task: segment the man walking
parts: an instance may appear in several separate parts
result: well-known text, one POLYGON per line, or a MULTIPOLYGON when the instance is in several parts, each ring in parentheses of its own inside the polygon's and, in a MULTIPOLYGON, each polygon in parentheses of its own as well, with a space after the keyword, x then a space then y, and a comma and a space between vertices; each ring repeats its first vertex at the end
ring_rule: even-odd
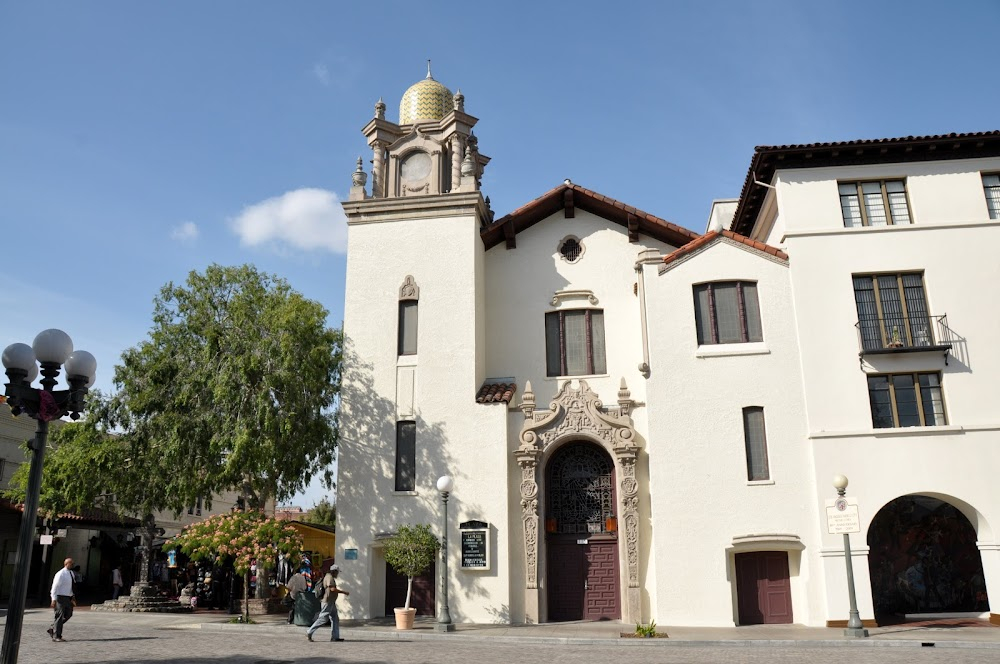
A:
POLYGON ((285 602, 289 609, 287 624, 293 624, 294 621, 295 607, 296 600, 300 593, 307 589, 307 582, 305 577, 301 572, 297 572, 290 577, 286 583, 287 594, 285 602))
POLYGON ((63 642, 63 625, 72 617, 74 601, 74 575, 72 570, 74 563, 73 558, 66 558, 64 562, 63 568, 55 574, 50 592, 51 600, 51 606, 54 610, 54 621, 47 631, 54 642, 63 642))
POLYGON ((308 641, 313 641, 312 635, 329 620, 331 624, 331 641, 345 641, 340 637, 339 626, 339 617, 336 606, 336 600, 340 594, 347 595, 351 593, 338 589, 336 581, 340 571, 338 565, 333 565, 325 576, 321 610, 315 621, 307 632, 308 641))
POLYGON ((112 600, 117 600, 122 589, 123 581, 120 568, 120 564, 116 564, 112 571, 112 579, 113 593, 112 600))

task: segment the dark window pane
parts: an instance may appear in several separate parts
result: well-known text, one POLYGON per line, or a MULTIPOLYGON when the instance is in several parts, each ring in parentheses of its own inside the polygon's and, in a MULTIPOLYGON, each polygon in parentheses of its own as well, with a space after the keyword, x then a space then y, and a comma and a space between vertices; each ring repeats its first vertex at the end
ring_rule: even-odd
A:
POLYGON ((874 283, 870 276, 857 276, 853 278, 855 297, 863 348, 865 350, 881 349, 883 345, 877 305, 875 296, 874 283))
POLYGON ((769 478, 763 408, 757 407, 743 408, 743 411, 748 478, 751 481, 767 480, 769 478))
POLYGON ((715 343, 711 329, 711 317, 709 295, 709 285, 703 284, 694 287, 695 309, 695 313, 698 343, 700 345, 715 343))
POLYGON ((762 341, 762 329, 759 308, 757 290, 757 284, 747 282, 742 284, 745 315, 748 342, 758 342, 762 341))
POLYGON ((398 355, 412 355, 417 353, 417 301, 405 301, 400 303, 399 308, 399 322, 398 355))
POLYGON ((901 298, 896 275, 882 275, 877 277, 878 291, 881 306, 883 322, 887 343, 891 347, 907 345, 906 322, 904 318, 901 298))
POLYGON ((944 411, 942 393, 940 385, 940 375, 936 374, 919 374, 920 393, 926 426, 939 426, 947 424, 944 411))
POLYGON ((905 301, 909 322, 909 329, 912 345, 917 346, 928 346, 932 344, 931 324, 928 314, 922 278, 920 273, 906 274, 901 275, 905 301))
POLYGON ((713 283, 712 293, 714 302, 718 335, 718 343, 738 343, 744 341, 737 291, 737 283, 713 283))
POLYGON ((900 427, 921 426, 913 376, 909 374, 904 375, 896 375, 892 377, 898 419, 900 427))
POLYGON ((606 362, 605 335, 603 317, 603 311, 591 311, 591 333, 593 364, 592 373, 597 374, 601 374, 606 373, 606 362))
POLYGON ((410 491, 415 490, 415 422, 397 422, 395 478, 395 491, 410 491))
POLYGON ((868 376, 869 393, 873 424, 874 428, 891 428, 895 426, 893 417, 888 378, 887 376, 868 376))
POLYGON ((545 320, 546 330, 546 354, 547 376, 557 376, 561 375, 561 356, 560 333, 560 316, 559 312, 551 312, 546 314, 545 320))

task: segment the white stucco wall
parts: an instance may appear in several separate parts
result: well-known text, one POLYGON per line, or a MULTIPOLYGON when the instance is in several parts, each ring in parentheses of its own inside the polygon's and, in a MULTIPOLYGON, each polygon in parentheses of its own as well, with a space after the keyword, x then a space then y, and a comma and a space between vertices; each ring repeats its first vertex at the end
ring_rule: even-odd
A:
MULTIPOLYGON (((343 425, 338 474, 338 556, 344 586, 352 592, 342 608, 346 617, 358 618, 384 614, 384 561, 375 548, 377 534, 391 532, 401 524, 430 523, 440 534, 441 506, 435 483, 439 476, 450 473, 456 482, 449 505, 451 589, 449 598, 452 617, 455 621, 495 622, 509 612, 508 584, 500 571, 507 567, 507 503, 495 499, 506 491, 506 414, 503 406, 477 405, 474 399, 482 380, 481 342, 484 336, 480 273, 483 253, 478 220, 471 213, 462 216, 350 224, 345 309, 345 367, 341 421, 343 425), (474 518, 493 524, 494 571, 467 573, 459 569, 458 524, 474 518), (417 356, 397 357, 397 325, 399 289, 407 275, 412 275, 419 289, 417 356), (398 419, 416 419, 416 491, 394 492, 395 424, 398 419), (396 374, 415 370, 412 418, 397 402, 397 390, 405 390, 396 374), (345 560, 344 549, 357 549, 358 560, 345 560)), ((399 404, 409 400, 400 393, 399 404)))
POLYGON ((657 266, 647 267, 647 292, 651 339, 652 371, 647 388, 651 416, 649 438, 657 602, 650 617, 661 624, 732 626, 738 619, 734 554, 754 550, 789 550, 793 616, 796 623, 816 624, 820 619, 822 587, 815 577, 818 564, 817 534, 811 454, 808 448, 790 289, 789 268, 758 253, 721 240, 657 276, 657 266), (692 285, 717 280, 757 281, 764 342, 758 343, 697 346, 692 285), (749 482, 747 476, 742 407, 762 406, 764 410, 770 481, 749 482))

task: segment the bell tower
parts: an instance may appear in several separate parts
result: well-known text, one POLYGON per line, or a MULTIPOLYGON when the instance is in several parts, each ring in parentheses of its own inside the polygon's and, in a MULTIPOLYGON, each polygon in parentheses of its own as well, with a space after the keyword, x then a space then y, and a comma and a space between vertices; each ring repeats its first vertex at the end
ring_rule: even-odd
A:
POLYGON ((482 174, 490 158, 480 153, 473 129, 478 120, 465 112, 465 99, 460 90, 453 94, 448 88, 433 78, 428 60, 427 77, 408 88, 400 100, 398 124, 386 119, 386 104, 380 99, 375 105, 374 116, 362 130, 373 152, 370 195, 366 189, 366 180, 355 172, 349 200, 356 201, 372 198, 393 198, 479 191, 482 174))

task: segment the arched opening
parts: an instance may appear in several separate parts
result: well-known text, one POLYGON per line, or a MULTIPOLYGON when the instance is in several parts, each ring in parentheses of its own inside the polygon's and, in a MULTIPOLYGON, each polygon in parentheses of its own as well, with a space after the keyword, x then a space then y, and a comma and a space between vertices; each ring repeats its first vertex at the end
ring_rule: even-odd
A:
POLYGON ((952 505, 934 497, 923 495, 907 495, 889 502, 877 513, 868 530, 869 566, 876 619, 881 622, 907 614, 983 612, 990 610, 981 556, 976 544, 976 531, 966 516, 952 505))
POLYGON ((586 442, 574 442, 561 447, 548 462, 546 477, 545 526, 546 531, 548 616, 550 621, 589 620, 609 620, 621 618, 614 462, 600 446, 586 442))

